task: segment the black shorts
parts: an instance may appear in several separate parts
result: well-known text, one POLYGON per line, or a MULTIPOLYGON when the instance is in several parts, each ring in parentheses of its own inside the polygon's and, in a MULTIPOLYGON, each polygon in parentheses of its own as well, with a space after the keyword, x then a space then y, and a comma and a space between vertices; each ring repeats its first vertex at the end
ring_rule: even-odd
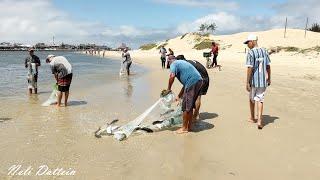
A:
POLYGON ((164 57, 162 57, 160 58, 162 62, 165 62, 166 60, 166 58, 164 57))
POLYGON ((206 95, 209 87, 209 79, 205 78, 204 77, 202 86, 201 88, 199 96, 200 95, 206 95))
POLYGON ((62 86, 58 85, 58 91, 63 92, 68 92, 70 88, 70 85, 64 86, 62 86))
POLYGON ((199 80, 197 83, 186 89, 184 91, 182 106, 182 111, 185 112, 185 111, 188 112, 192 111, 195 107, 195 103, 199 95, 201 88, 202 84, 202 80, 199 80))
POLYGON ((36 83, 38 79, 38 73, 36 73, 34 79, 36 83))

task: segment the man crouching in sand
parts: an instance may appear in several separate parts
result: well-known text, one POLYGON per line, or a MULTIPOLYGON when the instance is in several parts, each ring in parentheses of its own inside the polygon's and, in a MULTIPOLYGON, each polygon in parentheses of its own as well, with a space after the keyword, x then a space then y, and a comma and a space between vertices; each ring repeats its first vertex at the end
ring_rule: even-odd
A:
POLYGON ((168 85, 168 89, 170 92, 176 76, 183 86, 178 96, 179 99, 182 98, 183 123, 183 127, 179 129, 175 132, 179 134, 183 133, 187 133, 191 129, 191 125, 193 116, 193 110, 195 107, 195 103, 199 95, 202 85, 202 78, 200 74, 193 65, 183 60, 177 60, 176 61, 174 57, 168 57, 173 60, 171 61, 170 62, 170 76, 168 85))
POLYGON ((65 99, 64 100, 65 108, 67 105, 67 104, 69 93, 69 89, 71 84, 72 78, 72 67, 71 65, 65 57, 61 56, 48 55, 47 59, 46 60, 47 63, 50 63, 51 70, 57 82, 58 88, 57 105, 55 106, 59 107, 61 106, 61 102, 63 94, 64 94, 65 99))

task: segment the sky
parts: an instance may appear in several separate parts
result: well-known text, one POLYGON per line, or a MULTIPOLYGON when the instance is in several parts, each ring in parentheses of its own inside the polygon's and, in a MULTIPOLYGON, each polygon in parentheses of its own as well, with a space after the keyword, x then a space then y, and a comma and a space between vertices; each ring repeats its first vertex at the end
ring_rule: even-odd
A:
POLYGON ((214 34, 229 34, 247 31, 258 31, 284 27, 285 19, 288 16, 288 28, 304 28, 306 19, 308 16, 310 23, 320 22, 320 4, 319 0, 212 0, 124 0, 120 1, 114 0, 24 0, 0 0, 0 41, 19 42, 29 44, 33 44, 37 42, 52 43, 52 38, 54 35, 56 43, 70 43, 74 44, 85 43, 92 43, 116 47, 123 43, 134 48, 138 47, 142 44, 156 42, 168 39, 185 33, 197 31, 202 23, 214 23, 218 26, 214 34))

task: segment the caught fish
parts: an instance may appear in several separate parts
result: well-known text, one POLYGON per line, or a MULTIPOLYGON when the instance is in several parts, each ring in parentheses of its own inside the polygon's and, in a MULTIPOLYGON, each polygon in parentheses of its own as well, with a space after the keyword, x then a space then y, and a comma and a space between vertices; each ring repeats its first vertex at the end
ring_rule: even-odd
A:
POLYGON ((100 138, 103 136, 101 135, 107 135, 109 136, 114 134, 115 130, 116 130, 120 127, 111 125, 119 121, 120 120, 116 119, 113 120, 109 123, 106 124, 106 125, 99 127, 100 128, 96 131, 95 131, 94 135, 95 133, 95 137, 100 138))

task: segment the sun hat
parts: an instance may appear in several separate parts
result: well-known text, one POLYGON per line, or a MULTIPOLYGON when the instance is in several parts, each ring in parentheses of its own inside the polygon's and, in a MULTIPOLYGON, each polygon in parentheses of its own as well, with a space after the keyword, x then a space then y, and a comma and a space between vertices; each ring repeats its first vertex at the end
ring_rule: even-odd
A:
POLYGON ((250 34, 247 38, 247 39, 244 43, 244 44, 248 44, 249 41, 257 41, 258 39, 258 37, 254 34, 250 34))

